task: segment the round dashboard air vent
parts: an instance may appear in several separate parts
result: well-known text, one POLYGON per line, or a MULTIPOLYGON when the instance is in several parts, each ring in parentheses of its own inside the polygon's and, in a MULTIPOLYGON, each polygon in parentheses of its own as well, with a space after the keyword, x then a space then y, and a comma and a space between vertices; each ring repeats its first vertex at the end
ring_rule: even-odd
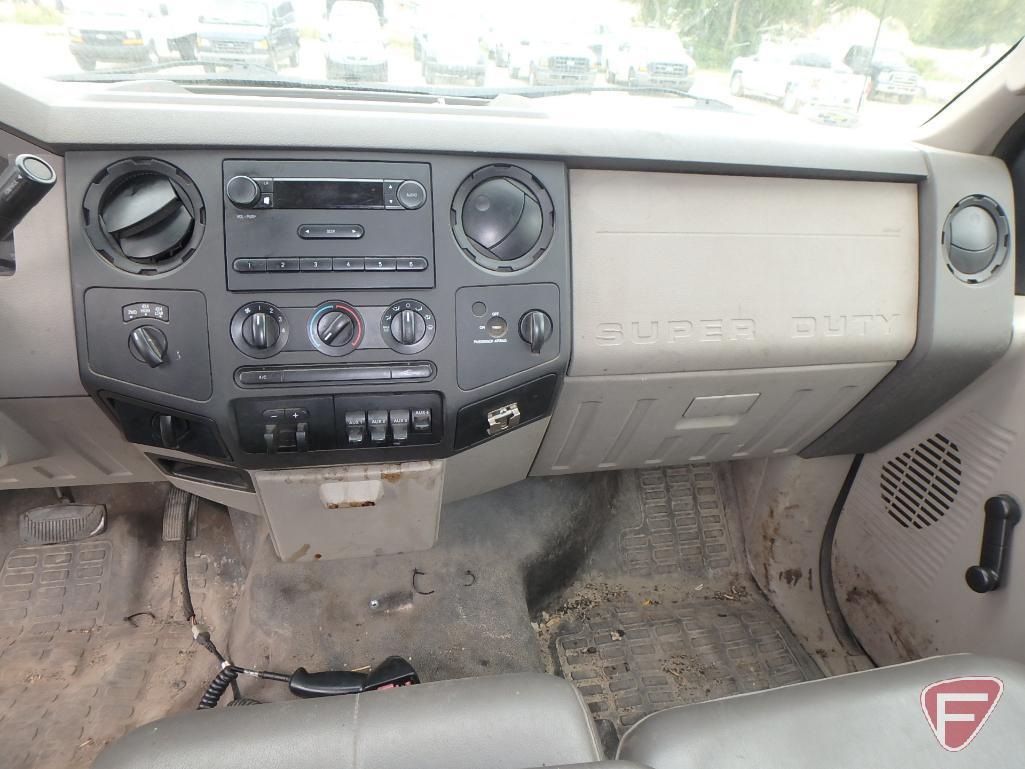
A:
POLYGON ((481 266, 494 271, 515 271, 526 268, 541 258, 551 243, 554 231, 554 209, 550 195, 538 179, 523 169, 508 165, 490 165, 477 170, 460 185, 453 201, 451 215, 454 235, 467 256, 481 266))
POLYGON ((165 272, 180 266, 195 252, 205 228, 205 209, 197 187, 181 170, 170 164, 154 159, 127 159, 111 165, 94 179, 87 190, 83 208, 87 236, 96 250, 117 268, 137 274, 155 274, 165 272))
POLYGON ((942 241, 948 268, 958 279, 971 284, 983 282, 996 272, 1008 256, 1010 238, 1008 221, 1000 206, 993 199, 980 195, 974 195, 963 199, 951 210, 944 225, 942 241))

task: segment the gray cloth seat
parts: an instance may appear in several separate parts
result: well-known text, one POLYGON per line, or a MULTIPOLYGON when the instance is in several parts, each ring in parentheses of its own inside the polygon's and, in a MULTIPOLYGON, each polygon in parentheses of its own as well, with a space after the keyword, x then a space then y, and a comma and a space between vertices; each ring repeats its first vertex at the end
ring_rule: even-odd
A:
POLYGON ((939 657, 665 710, 646 717, 626 733, 619 747, 617 758, 646 765, 655 769, 835 769, 883 767, 934 769, 943 765, 995 768, 1020 767, 1025 750, 1025 665, 976 655, 959 654, 939 657), (948 752, 940 746, 924 714, 921 697, 924 688, 935 682, 963 676, 994 676, 1003 682, 1003 693, 982 729, 960 753, 948 752))
POLYGON ((94 769, 239 769, 482 769, 513 769, 601 761, 603 754, 592 717, 573 685, 562 679, 542 674, 515 674, 490 677, 454 680, 355 695, 186 712, 139 727, 105 749, 93 764, 94 769))

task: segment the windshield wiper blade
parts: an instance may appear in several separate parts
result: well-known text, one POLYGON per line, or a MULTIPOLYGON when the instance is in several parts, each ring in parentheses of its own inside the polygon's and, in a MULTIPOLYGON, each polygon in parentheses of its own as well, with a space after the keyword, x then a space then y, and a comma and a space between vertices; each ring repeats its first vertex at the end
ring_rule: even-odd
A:
POLYGON ((531 86, 491 89, 490 91, 495 97, 506 94, 537 98, 567 95, 579 93, 614 92, 648 95, 669 95, 692 100, 703 108, 734 112, 734 106, 722 100, 698 95, 682 89, 665 86, 585 85, 555 85, 553 86, 531 86))

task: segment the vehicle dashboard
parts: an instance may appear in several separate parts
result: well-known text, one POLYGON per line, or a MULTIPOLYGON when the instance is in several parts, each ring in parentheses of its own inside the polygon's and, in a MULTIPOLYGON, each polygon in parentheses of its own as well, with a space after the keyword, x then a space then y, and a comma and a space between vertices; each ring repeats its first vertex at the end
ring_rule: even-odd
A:
MULTIPOLYGON (((34 150, 59 166, 60 186, 17 232, 15 273, 0 281, 8 337, 0 393, 4 416, 42 446, 37 460, 10 461, 6 486, 37 485, 60 475, 43 460, 59 454, 92 457, 80 477, 140 476, 202 466, 256 471, 461 458, 460 471, 475 479, 450 499, 526 476, 802 453, 807 456, 872 451, 950 397, 1002 354, 1010 339, 1014 259, 982 281, 965 280, 950 269, 942 234, 951 209, 973 195, 994 201, 1013 232, 1013 203, 1007 171, 999 161, 820 129, 806 136, 762 135, 756 121, 686 109, 677 122, 653 124, 640 112, 597 127, 583 109, 543 109, 519 100, 492 106, 340 102, 300 95, 272 99, 225 89, 89 89, 54 83, 52 94, 31 94, 3 86, 4 114, 19 116, 2 137, 4 154, 34 150), (83 401, 83 390, 153 463, 133 464, 111 445, 46 447, 61 437, 35 428, 40 399, 83 401), (39 329, 39 300, 66 293, 67 302, 49 299, 45 332, 39 329)), ((221 485, 223 478, 193 474, 191 480, 221 485)))

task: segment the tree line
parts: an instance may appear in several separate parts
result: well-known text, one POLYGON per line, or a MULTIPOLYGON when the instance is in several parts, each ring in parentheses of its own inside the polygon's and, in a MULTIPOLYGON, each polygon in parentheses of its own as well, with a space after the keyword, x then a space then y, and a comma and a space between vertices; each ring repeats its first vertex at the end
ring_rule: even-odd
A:
MULTIPOLYGON (((848 9, 862 8, 876 15, 899 20, 905 25, 913 42, 922 45, 949 48, 976 48, 998 43, 1014 44, 1025 32, 1025 0, 807 0, 633 0, 639 5, 642 21, 676 29, 684 40, 690 42, 700 60, 709 65, 726 64, 735 56, 753 52, 765 30, 778 29, 797 35, 811 31, 835 13, 848 9)), ((871 44, 871 40, 851 42, 871 44)))

